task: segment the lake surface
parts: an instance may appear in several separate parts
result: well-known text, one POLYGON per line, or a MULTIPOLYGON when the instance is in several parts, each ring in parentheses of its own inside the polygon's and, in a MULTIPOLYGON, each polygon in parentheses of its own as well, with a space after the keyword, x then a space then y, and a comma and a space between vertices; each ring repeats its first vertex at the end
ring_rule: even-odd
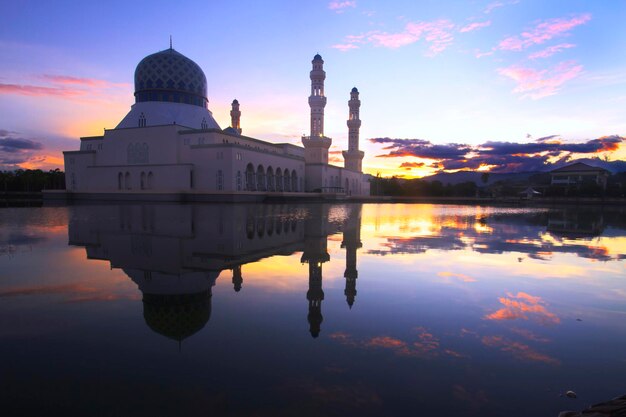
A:
POLYGON ((626 212, 622 209, 581 209, 509 208, 433 205, 330 205, 143 205, 0 208, 0 406, 4 415, 164 416, 181 415, 270 416, 557 416, 561 410, 576 410, 626 393, 626 212), (577 400, 561 396, 568 389, 578 393, 577 400))

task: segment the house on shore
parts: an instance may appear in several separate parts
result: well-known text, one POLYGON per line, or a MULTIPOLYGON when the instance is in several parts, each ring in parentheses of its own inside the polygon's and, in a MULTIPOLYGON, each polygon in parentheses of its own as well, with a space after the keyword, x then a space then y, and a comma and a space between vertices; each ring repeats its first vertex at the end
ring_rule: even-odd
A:
POLYGON ((600 186, 602 190, 606 190, 608 177, 610 176, 610 172, 605 169, 591 166, 584 163, 578 162, 550 171, 552 186, 575 187, 579 187, 585 185, 595 185, 600 186))

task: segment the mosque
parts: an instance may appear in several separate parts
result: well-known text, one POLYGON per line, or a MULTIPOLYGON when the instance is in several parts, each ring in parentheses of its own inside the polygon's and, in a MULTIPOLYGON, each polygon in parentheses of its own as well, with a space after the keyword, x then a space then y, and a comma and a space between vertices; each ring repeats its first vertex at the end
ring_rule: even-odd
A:
POLYGON ((197 64, 175 50, 170 48, 145 57, 137 66, 134 77, 135 103, 129 112, 114 129, 105 129, 103 136, 82 137, 79 151, 64 151, 67 198, 87 198, 184 200, 223 199, 234 201, 262 200, 268 197, 311 196, 364 196, 369 195, 368 176, 362 173, 363 152, 359 150, 360 107, 359 92, 355 87, 350 91, 348 126, 349 134, 348 149, 342 152, 345 163, 344 168, 328 164, 328 155, 332 140, 324 135, 324 110, 327 100, 324 94, 325 71, 323 58, 318 54, 312 59, 310 107, 310 135, 302 137, 302 146, 285 143, 273 143, 242 135, 240 103, 235 99, 232 103, 231 126, 221 129, 208 108, 206 75, 197 64))

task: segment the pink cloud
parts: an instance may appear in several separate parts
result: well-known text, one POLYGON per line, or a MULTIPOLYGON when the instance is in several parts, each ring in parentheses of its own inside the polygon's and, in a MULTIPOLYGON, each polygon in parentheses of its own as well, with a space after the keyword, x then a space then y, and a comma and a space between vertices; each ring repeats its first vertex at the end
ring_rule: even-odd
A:
POLYGON ((583 70, 583 66, 574 61, 565 61, 549 69, 538 70, 516 66, 512 66, 505 68, 501 68, 497 70, 499 74, 507 77, 515 81, 518 85, 512 92, 523 94, 522 98, 529 97, 533 99, 537 99, 553 95, 557 93, 562 85, 568 81, 577 77, 583 70))
POLYGON ((0 83, 0 94, 13 94, 31 96, 51 96, 65 98, 71 98, 84 95, 109 88, 120 87, 128 87, 127 83, 111 83, 107 81, 98 79, 77 77, 65 75, 54 75, 44 74, 36 78, 46 80, 50 85, 34 85, 8 84, 0 83))
POLYGON ((485 56, 490 56, 494 54, 494 51, 483 52, 477 51, 475 55, 476 58, 481 58, 485 56))
POLYGON ((533 28, 524 32, 518 36, 514 36, 504 39, 499 43, 498 48, 502 50, 515 51, 520 51, 536 44, 541 44, 558 36, 564 36, 575 27, 587 23, 591 18, 591 14, 584 14, 567 19, 565 18, 556 18, 547 20, 538 24, 533 28))
POLYGON ((575 44, 566 43, 562 44, 551 46, 541 51, 533 53, 529 55, 529 59, 546 58, 551 56, 557 53, 563 51, 561 50, 572 48, 576 46, 575 44))
POLYGON ((355 8, 356 6, 356 2, 357 1, 354 0, 350 1, 332 1, 328 4, 328 8, 338 13, 342 13, 346 8, 350 7, 355 8))
POLYGON ((453 41, 453 36, 452 31, 456 26, 448 20, 442 19, 437 21, 427 22, 409 22, 401 32, 393 33, 374 31, 359 35, 350 35, 345 37, 345 42, 333 45, 333 48, 345 51, 352 49, 356 49, 363 44, 370 44, 374 46, 395 49, 415 43, 422 40, 429 44, 429 56, 433 56, 445 50, 453 41))
POLYGON ((76 77, 63 75, 53 75, 45 74, 40 77, 55 84, 68 85, 82 85, 96 87, 103 87, 107 85, 107 82, 103 80, 87 78, 76 77))
POLYGON ((85 90, 62 87, 52 87, 28 85, 8 84, 0 83, 0 94, 13 94, 31 96, 53 96, 66 98, 79 96, 86 94, 85 90))
POLYGON ((491 13, 494 9, 500 8, 509 5, 514 5, 519 3, 519 0, 511 0, 507 2, 504 2, 496 1, 487 5, 483 12, 483 13, 487 14, 491 13))
POLYGON ((505 4, 501 2, 498 1, 488 4, 484 11, 485 14, 488 14, 495 9, 501 7, 503 7, 505 4))
POLYGON ((471 23, 463 27, 459 30, 462 33, 464 33, 472 31, 489 26, 491 25, 491 21, 485 21, 483 22, 477 22, 471 23))
POLYGON ((336 44, 331 46, 331 48, 337 49, 340 51, 344 52, 348 51, 352 49, 359 49, 359 46, 349 43, 346 43, 342 44, 336 44))

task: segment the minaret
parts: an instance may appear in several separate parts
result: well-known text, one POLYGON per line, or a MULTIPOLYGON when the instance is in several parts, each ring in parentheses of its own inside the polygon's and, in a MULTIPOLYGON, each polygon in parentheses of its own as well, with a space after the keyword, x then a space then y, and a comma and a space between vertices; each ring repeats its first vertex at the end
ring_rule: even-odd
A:
POLYGON ((240 135, 242 132, 242 130, 240 126, 240 119, 241 113, 239 109, 239 103, 237 99, 234 99, 231 105, 232 107, 231 112, 230 110, 231 120, 231 127, 237 131, 240 135))
POLYGON ((364 152, 359 150, 359 130, 361 125, 361 121, 359 117, 359 110, 360 106, 359 93, 356 87, 351 90, 349 104, 349 117, 347 121, 347 125, 349 129, 349 145, 348 150, 342 152, 345 163, 345 168, 357 172, 362 172, 362 160, 364 156, 364 152))
POLYGON ((344 274, 346 281, 344 293, 347 303, 351 309, 357 295, 356 284, 356 279, 358 278, 357 263, 357 249, 362 248, 362 243, 360 239, 361 217, 361 205, 355 205, 350 213, 344 225, 343 238, 341 247, 346 249, 346 268, 344 274))
POLYGON ((310 122, 310 137, 302 137, 302 142, 305 149, 305 162, 311 164, 328 164, 328 150, 333 140, 324 136, 324 110, 327 100, 324 94, 324 82, 326 75, 323 69, 324 60, 317 53, 312 61, 312 69, 310 73, 311 85, 311 94, 308 100, 311 111, 310 122))
POLYGON ((361 100, 359 100, 359 91, 354 87, 350 93, 350 99, 348 102, 348 108, 350 109, 348 113, 348 151, 342 151, 345 168, 351 171, 362 172, 363 151, 359 151, 359 129, 361 126, 361 119, 359 119, 359 107, 361 107, 361 100))

